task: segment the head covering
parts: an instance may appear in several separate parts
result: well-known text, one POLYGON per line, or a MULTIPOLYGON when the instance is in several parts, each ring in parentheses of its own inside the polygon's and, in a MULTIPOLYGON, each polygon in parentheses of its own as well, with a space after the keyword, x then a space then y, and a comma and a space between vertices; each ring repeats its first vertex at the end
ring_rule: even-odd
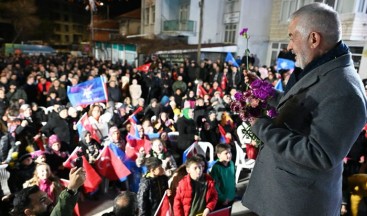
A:
POLYGON ((162 97, 161 101, 161 105, 165 106, 168 102, 169 104, 169 100, 170 102, 168 95, 167 97, 166 95, 162 97))
POLYGON ((54 134, 50 136, 48 142, 49 142, 49 146, 52 146, 53 144, 58 142, 59 144, 60 142, 60 141, 59 137, 55 134, 54 134))
POLYGON ((32 157, 30 153, 25 153, 21 154, 21 155, 18 160, 20 162, 21 162, 25 159, 29 157, 32 157))
POLYGON ((20 110, 25 110, 29 108, 31 108, 29 104, 23 104, 20 106, 20 110))
POLYGON ((188 113, 189 113, 190 108, 184 108, 182 111, 183 116, 187 119, 192 119, 190 118, 188 113))
POLYGON ((63 110, 67 109, 67 107, 63 105, 60 105, 57 109, 58 114, 59 113, 63 110))

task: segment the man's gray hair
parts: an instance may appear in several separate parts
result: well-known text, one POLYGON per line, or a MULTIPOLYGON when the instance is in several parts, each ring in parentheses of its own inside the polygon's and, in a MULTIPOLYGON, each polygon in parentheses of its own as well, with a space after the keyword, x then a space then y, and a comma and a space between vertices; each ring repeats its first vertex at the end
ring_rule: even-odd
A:
POLYGON ((341 40, 342 34, 342 30, 339 16, 337 12, 331 7, 325 4, 321 3, 313 3, 304 6, 292 14, 289 20, 300 19, 296 28, 302 35, 304 37, 308 36, 309 33, 313 31, 321 34, 324 38, 325 43, 329 45, 334 45, 341 40))

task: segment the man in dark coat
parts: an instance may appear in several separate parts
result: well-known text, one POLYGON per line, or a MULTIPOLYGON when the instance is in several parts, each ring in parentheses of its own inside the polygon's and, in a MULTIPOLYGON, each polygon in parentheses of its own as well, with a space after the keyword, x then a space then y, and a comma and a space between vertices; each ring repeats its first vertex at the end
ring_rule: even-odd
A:
POLYGON ((299 73, 292 73, 294 82, 287 84, 287 90, 284 94, 278 93, 273 99, 272 104, 277 106, 278 115, 275 119, 259 118, 251 121, 252 131, 264 144, 260 151, 242 202, 245 206, 259 215, 286 216, 312 215, 339 216, 342 202, 342 182, 343 160, 356 140, 366 122, 367 113, 365 92, 360 78, 355 70, 349 49, 341 40, 341 26, 339 16, 335 10, 326 4, 314 3, 302 7, 291 16, 288 31, 290 39, 288 47, 296 56, 296 65, 304 70, 299 73))
POLYGON ((46 135, 48 137, 53 134, 56 134, 59 138, 61 142, 62 146, 62 150, 67 150, 70 154, 72 151, 72 146, 70 145, 71 139, 70 127, 68 122, 67 119, 68 115, 68 111, 66 107, 64 106, 58 106, 60 107, 56 110, 58 111, 58 115, 56 115, 48 120, 47 124, 42 127, 40 131, 46 135))

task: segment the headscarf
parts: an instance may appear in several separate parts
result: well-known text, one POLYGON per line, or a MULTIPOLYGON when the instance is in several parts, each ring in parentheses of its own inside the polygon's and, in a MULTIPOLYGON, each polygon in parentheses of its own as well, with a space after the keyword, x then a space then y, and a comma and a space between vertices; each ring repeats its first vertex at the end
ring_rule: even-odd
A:
POLYGON ((184 108, 182 111, 183 116, 187 119, 191 119, 191 117, 189 117, 189 112, 190 108, 184 108))

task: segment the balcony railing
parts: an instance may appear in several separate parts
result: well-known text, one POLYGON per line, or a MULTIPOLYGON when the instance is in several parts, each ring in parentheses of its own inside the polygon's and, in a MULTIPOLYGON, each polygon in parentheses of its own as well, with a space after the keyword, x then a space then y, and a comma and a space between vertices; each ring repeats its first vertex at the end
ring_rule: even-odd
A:
POLYGON ((195 21, 187 20, 165 20, 167 21, 163 21, 163 31, 166 32, 178 31, 181 32, 194 32, 195 23, 196 23, 195 21))

